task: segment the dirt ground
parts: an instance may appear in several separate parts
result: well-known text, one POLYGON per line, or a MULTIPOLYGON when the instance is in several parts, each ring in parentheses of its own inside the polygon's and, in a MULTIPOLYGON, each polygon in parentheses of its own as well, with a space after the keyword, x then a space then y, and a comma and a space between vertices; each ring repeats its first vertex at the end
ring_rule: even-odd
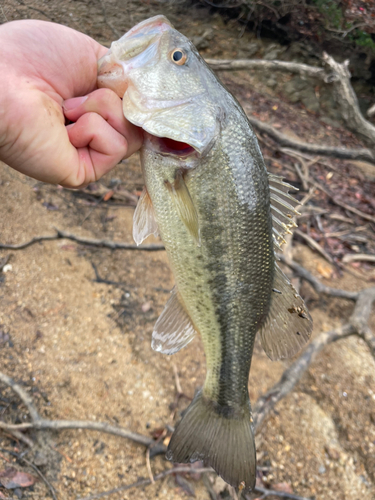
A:
MULTIPOLYGON (((0 275, 0 371, 12 377, 30 393, 41 415, 51 419, 89 420, 107 422, 149 436, 156 430, 175 423, 171 418, 171 409, 176 393, 173 364, 177 367, 183 390, 190 398, 205 379, 205 359, 201 340, 197 339, 171 358, 154 352, 150 346, 152 329, 167 300, 174 283, 164 252, 116 251, 82 245, 65 239, 37 243, 19 251, 0 250, 0 260, 10 254, 8 265, 0 275), (98 276, 113 283, 98 283, 98 276)), ((287 482, 296 494, 324 500, 373 500, 375 496, 375 363, 363 341, 355 336, 324 348, 291 395, 280 402, 258 432, 257 445, 260 478, 267 487, 287 482)), ((106 202, 92 194, 66 190, 28 179, 0 163, 0 243, 20 243, 39 235, 53 234, 55 227, 81 236, 132 243, 132 220, 135 203, 112 199, 106 202)), ((102 2, 25 0, 21 2, 6 1, 0 10, 5 20, 33 18, 57 21, 85 32, 107 45, 137 22, 156 13, 165 13, 179 29, 189 36, 197 37, 209 29, 214 33, 204 55, 237 57, 253 39, 246 33, 237 44, 238 28, 233 24, 225 27, 218 16, 209 17, 207 11, 191 7, 188 12, 178 5, 112 1, 102 2)), ((44 432, 40 438, 45 445, 26 455, 52 483, 60 500, 77 499, 148 477, 144 447, 108 434, 73 430, 56 433, 44 432)), ((253 76, 225 74, 223 79, 249 112, 256 111, 262 120, 272 106, 274 123, 290 114, 289 126, 283 132, 319 141, 324 138, 333 143, 359 144, 355 138, 341 130, 328 136, 326 125, 300 107, 286 104, 253 76)), ((357 291, 369 286, 375 278, 375 267, 368 266, 365 271, 334 273, 330 279, 323 278, 334 268, 304 245, 296 243, 293 257, 325 283, 346 290, 357 291)), ((314 320, 314 335, 332 329, 348 319, 353 305, 346 300, 321 298, 306 284, 301 288, 314 320)), ((270 362, 257 343, 248 382, 252 403, 278 380, 290 361, 270 362)), ((118 185, 125 193, 138 194, 144 184, 137 156, 118 165, 101 183, 107 191, 118 185)), ((187 497, 186 491, 171 476, 150 486, 112 495, 113 499, 148 499, 173 500, 187 497)), ((0 419, 10 423, 29 421, 27 410, 10 389, 0 384, 0 419)), ((0 471, 12 465, 36 475, 30 467, 18 464, 6 450, 23 451, 27 447, 0 431, 0 471)), ((51 496, 44 482, 39 480, 33 487, 13 492, 0 488, 5 498, 45 499, 51 496)), ((189 479, 198 500, 208 500, 210 496, 202 481, 189 479)), ((156 474, 168 466, 162 455, 151 460, 152 472, 156 474)), ((186 407, 187 399, 181 399, 177 416, 186 407)), ((38 434, 28 433, 36 441, 38 434)), ((151 238, 146 243, 158 242, 151 238)))

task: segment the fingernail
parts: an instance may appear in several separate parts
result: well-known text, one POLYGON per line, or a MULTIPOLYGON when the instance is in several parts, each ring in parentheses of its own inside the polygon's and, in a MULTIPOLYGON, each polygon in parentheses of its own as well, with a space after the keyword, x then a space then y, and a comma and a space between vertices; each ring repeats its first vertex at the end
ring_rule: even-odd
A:
POLYGON ((82 104, 87 100, 88 96, 82 96, 84 97, 79 97, 68 99, 64 102, 63 106, 65 110, 69 111, 74 109, 81 105, 82 104))

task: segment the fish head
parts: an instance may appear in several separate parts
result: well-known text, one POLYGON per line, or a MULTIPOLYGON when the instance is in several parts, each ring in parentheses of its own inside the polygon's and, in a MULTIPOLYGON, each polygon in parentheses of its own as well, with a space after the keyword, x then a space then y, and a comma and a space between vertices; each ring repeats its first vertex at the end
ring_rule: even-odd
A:
POLYGON ((142 22, 133 28, 117 41, 113 42, 109 51, 98 63, 98 86, 113 89, 123 100, 123 109, 125 117, 131 122, 144 130, 154 144, 158 143, 160 151, 165 154, 176 152, 180 155, 195 153, 201 156, 209 151, 219 133, 223 116, 223 111, 218 94, 224 90, 190 41, 175 29, 164 16, 157 16, 142 22))

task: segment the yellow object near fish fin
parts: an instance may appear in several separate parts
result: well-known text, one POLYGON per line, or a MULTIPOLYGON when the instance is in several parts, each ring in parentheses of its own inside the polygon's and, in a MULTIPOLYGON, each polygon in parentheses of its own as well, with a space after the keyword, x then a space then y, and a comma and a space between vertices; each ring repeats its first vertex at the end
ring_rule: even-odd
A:
POLYGON ((301 203, 288 193, 290 189, 297 191, 299 190, 291 185, 283 181, 283 178, 269 173, 268 176, 270 191, 272 220, 273 222, 273 238, 275 247, 279 250, 282 250, 281 247, 285 240, 284 238, 286 234, 291 234, 291 229, 297 226, 293 217, 300 214, 295 208, 301 203))
POLYGON ((184 347, 192 340, 196 333, 196 331, 182 303, 182 299, 174 286, 172 294, 155 325, 152 336, 152 348, 164 354, 174 354, 184 347))
POLYGON ((269 313, 260 330, 260 335, 263 348, 270 359, 274 360, 294 356, 310 338, 313 326, 312 319, 302 299, 288 279, 276 263, 274 280, 269 313))
POLYGON ((187 187, 180 170, 179 169, 176 173, 175 179, 173 183, 166 181, 165 184, 170 192, 178 214, 181 220, 186 227, 198 246, 200 246, 200 232, 197 212, 187 187))
POLYGON ((231 412, 232 408, 221 408, 217 403, 205 398, 202 393, 198 392, 182 418, 171 438, 166 456, 168 460, 179 463, 189 463, 202 460, 206 466, 210 466, 227 482, 236 488, 241 488, 248 491, 254 488, 256 476, 256 452, 250 417, 250 405, 240 412, 231 412))
POLYGON ((139 245, 151 234, 158 235, 158 227, 157 223, 155 219, 154 212, 151 200, 146 188, 143 188, 143 190, 134 213, 133 220, 133 238, 136 244, 139 245))

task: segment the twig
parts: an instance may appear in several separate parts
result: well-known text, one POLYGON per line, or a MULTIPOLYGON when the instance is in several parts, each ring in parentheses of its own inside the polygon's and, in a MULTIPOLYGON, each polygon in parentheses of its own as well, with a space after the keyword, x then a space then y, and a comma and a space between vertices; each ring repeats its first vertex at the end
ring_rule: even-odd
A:
POLYGON ((104 279, 100 276, 96 266, 92 261, 91 264, 95 273, 96 278, 95 281, 95 282, 100 283, 111 285, 122 285, 126 284, 124 282, 120 282, 109 280, 104 279))
MULTIPOLYGON (((48 429, 57 431, 71 429, 82 429, 106 433, 122 437, 147 447, 154 444, 155 441, 151 438, 137 433, 135 433, 123 428, 114 426, 104 422, 80 421, 40 419, 40 420, 33 422, 27 422, 20 424, 7 424, 3 422, 0 422, 0 428, 10 431, 14 430, 18 431, 30 429, 40 430, 44 430, 48 429)), ((160 444, 158 446, 158 452, 163 452, 167 450, 164 445, 160 444)))
POLYGON ((310 246, 317 251, 329 262, 333 264, 333 260, 331 256, 311 237, 301 231, 295 228, 294 233, 302 238, 306 241, 307 241, 310 246))
POLYGON ((165 249, 164 245, 153 244, 151 245, 142 245, 138 246, 134 244, 130 244, 121 242, 115 242, 111 240, 103 240, 84 238, 55 228, 57 234, 53 235, 47 235, 35 237, 29 241, 24 243, 12 245, 0 243, 0 249, 4 249, 21 250, 37 242, 48 240, 69 239, 80 244, 89 245, 114 249, 134 250, 153 251, 159 251, 165 249))
POLYGON ((0 429, 7 432, 11 435, 17 440, 24 442, 25 444, 31 448, 34 447, 34 442, 26 436, 22 434, 19 430, 13 429, 9 429, 8 425, 0 421, 0 429))
POLYGON ((295 362, 288 368, 284 372, 279 382, 272 387, 268 392, 259 398, 254 408, 254 427, 258 429, 265 417, 269 414, 276 404, 280 400, 290 393, 317 355, 326 345, 353 334, 359 335, 367 344, 375 360, 375 338, 368 325, 369 318, 375 297, 375 286, 361 291, 357 296, 355 308, 350 318, 348 323, 328 332, 323 332, 311 342, 295 362))
POLYGON ((51 493, 54 500, 57 500, 56 492, 54 488, 51 484, 39 469, 38 467, 28 460, 26 458, 20 457, 20 460, 26 463, 27 464, 36 471, 36 473, 40 476, 43 481, 47 486, 51 493))
POLYGON ((331 331, 321 333, 315 340, 311 341, 305 350, 293 364, 289 368, 285 370, 279 382, 276 384, 265 394, 259 398, 254 407, 254 415, 253 420, 255 429, 259 428, 265 418, 279 401, 292 391, 312 362, 320 351, 328 344, 355 333, 355 329, 350 323, 331 331))
POLYGON ((269 490, 265 488, 259 487, 255 487, 253 491, 262 493, 262 498, 265 498, 269 496, 275 496, 279 498, 282 498, 292 500, 310 500, 309 498, 303 497, 285 492, 273 490, 269 490))
POLYGON ((271 126, 251 116, 248 116, 250 123, 258 130, 268 135, 279 144, 284 147, 288 147, 299 151, 312 154, 352 160, 361 160, 366 161, 374 165, 375 163, 375 154, 369 149, 349 149, 337 147, 333 147, 316 144, 307 143, 294 140, 280 132, 271 126))
POLYGON ((347 263, 355 261, 360 261, 375 262, 375 255, 363 254, 348 254, 343 257, 342 262, 347 263))
POLYGON ((153 484, 155 483, 151 467, 150 458, 150 447, 148 447, 146 451, 146 466, 149 476, 152 485, 153 484))
MULTIPOLYGON (((124 485, 114 489, 104 492, 88 496, 83 498, 77 497, 77 500, 95 500, 120 492, 128 490, 135 487, 146 486, 151 484, 151 479, 143 479, 129 485, 124 485)), ((212 472, 212 468, 201 468, 197 469, 190 466, 184 467, 178 467, 165 470, 158 474, 153 477, 154 481, 157 481, 166 477, 172 474, 179 473, 187 473, 202 474, 208 472, 212 472)))
POLYGON ((32 399, 26 391, 18 384, 15 381, 5 374, 0 372, 0 381, 11 388, 20 398, 27 408, 34 424, 42 420, 34 405, 32 399))
POLYGON ((204 60, 213 70, 220 71, 226 70, 233 71, 253 69, 271 71, 271 72, 278 71, 297 74, 306 77, 324 79, 326 74, 325 70, 322 68, 310 66, 304 64, 274 60, 250 59, 227 60, 211 59, 209 58, 204 60))
POLYGON ((347 299, 357 301, 359 294, 358 292, 351 292, 344 290, 333 288, 323 284, 308 271, 306 269, 282 254, 277 254, 278 259, 289 267, 298 274, 301 278, 310 283, 318 294, 323 294, 335 297, 347 299))
MULTIPOLYGON (((351 85, 350 81, 351 75, 348 68, 349 64, 349 60, 339 63, 326 53, 323 53, 323 60, 324 68, 320 68, 303 64, 291 62, 286 62, 275 60, 270 61, 260 60, 223 60, 207 59, 206 62, 215 70, 239 70, 258 69, 272 71, 279 71, 297 74, 304 78, 308 77, 322 80, 326 83, 332 84, 334 98, 339 108, 342 117, 348 129, 353 131, 356 134, 366 138, 373 144, 375 143, 375 127, 364 118, 360 110, 357 97, 351 85)), ((370 151, 369 159, 365 160, 374 163, 374 156, 370 151)), ((328 148, 324 148, 326 152, 315 153, 320 154, 327 155, 328 148)), ((339 158, 348 158, 344 155, 339 158)), ((310 146, 317 148, 316 144, 310 146)), ((302 150, 308 152, 306 148, 302 150)), ((338 154, 343 154, 343 150, 338 154)))
POLYGON ((361 211, 339 200, 331 193, 329 191, 316 181, 309 181, 312 182, 315 187, 319 189, 327 195, 336 205, 340 206, 346 210, 347 210, 358 215, 364 219, 375 223, 375 217, 361 211))
POLYGON ((56 493, 54 488, 44 475, 42 473, 37 466, 25 458, 24 457, 24 452, 23 454, 19 454, 13 451, 5 449, 1 450, 15 457, 17 460, 25 463, 35 470, 36 472, 41 478, 45 484, 46 484, 50 491, 54 500, 58 500, 57 499, 56 493))

